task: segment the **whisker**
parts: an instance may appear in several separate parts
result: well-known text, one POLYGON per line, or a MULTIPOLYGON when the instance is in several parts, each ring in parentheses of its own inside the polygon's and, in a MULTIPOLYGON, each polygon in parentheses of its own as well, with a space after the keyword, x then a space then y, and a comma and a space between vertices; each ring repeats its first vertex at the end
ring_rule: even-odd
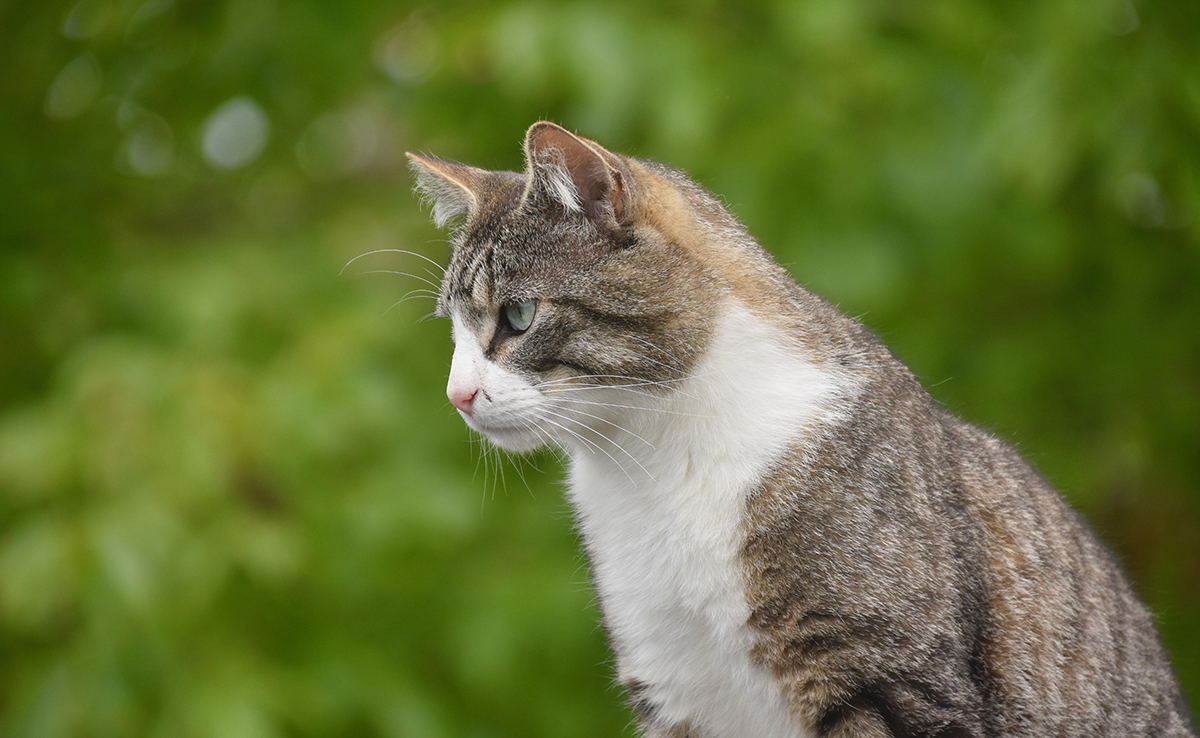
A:
MULTIPOLYGON (((526 464, 539 474, 543 473, 542 469, 533 460, 532 455, 510 454, 510 459, 514 460, 514 465, 521 477, 531 496, 536 500, 536 496, 525 477, 522 465, 526 464)), ((552 451, 561 451, 552 436, 530 419, 526 419, 521 421, 522 427, 532 431, 542 438, 552 451)))
MULTIPOLYGON (((594 433, 630 458, 650 479, 652 482, 656 482, 652 474, 627 450, 623 446, 599 431, 590 427, 578 420, 552 411, 546 408, 541 408, 542 412, 550 414, 576 424, 594 433)), ((608 458, 613 458, 610 454, 608 458)), ((616 463, 615 459, 612 460, 616 463)))
POLYGON ((672 362, 677 370, 684 371, 683 363, 676 357, 668 351, 660 346, 650 341, 638 336, 631 334, 624 333, 620 335, 626 338, 637 341, 650 348, 653 349, 672 362))
POLYGON ((540 419, 557 427, 578 439, 582 442, 598 450, 613 461, 625 474, 632 484, 636 484, 626 468, 602 447, 579 433, 549 418, 539 416, 540 419))
MULTIPOLYGON (((545 439, 548 449, 553 453, 558 455, 559 461, 565 463, 567 460, 566 450, 562 448, 561 443, 556 440, 549 432, 539 426, 534 420, 527 421, 529 427, 545 439)), ((535 470, 541 472, 540 468, 531 463, 535 470)))
POLYGON ((673 363, 669 364, 655 359, 642 353, 633 352, 640 358, 672 371, 682 373, 687 373, 682 365, 673 357, 668 354, 662 349, 636 336, 629 334, 621 334, 623 337, 638 341, 666 355, 673 363))
MULTIPOLYGON (((505 451, 505 455, 511 464, 521 480, 526 487, 532 498, 537 499, 530 486, 521 467, 521 463, 524 461, 524 457, 505 451)), ((531 427, 527 422, 523 425, 527 428, 531 427)))
POLYGON ((377 269, 361 271, 358 276, 369 274, 394 274, 409 277, 425 283, 436 289, 440 287, 437 283, 423 277, 406 272, 397 270, 377 269))
POLYGON ((484 474, 483 497, 481 503, 481 517, 488 497, 487 490, 489 471, 489 456, 487 452, 486 440, 480 435, 481 443, 481 457, 484 467, 484 474))
POLYGON ((362 258, 371 255, 381 253, 398 253, 410 255, 423 259, 438 268, 444 276, 445 268, 432 259, 422 254, 415 252, 402 249, 376 249, 359 255, 349 260, 338 273, 342 274, 349 265, 362 258))
POLYGON ((608 389, 624 391, 648 400, 661 400, 662 397, 651 392, 636 388, 642 386, 588 384, 583 385, 552 388, 545 394, 549 397, 560 398, 569 393, 604 390, 608 389))
POLYGON ((543 381, 537 386, 556 390, 575 389, 627 388, 648 387, 663 387, 680 393, 678 388, 670 385, 678 383, 683 380, 650 380, 618 375, 577 375, 578 376, 543 381), (582 380, 603 379, 608 378, 617 379, 625 381, 612 383, 582 381, 582 380))
MULTIPOLYGON (((422 298, 437 300, 437 294, 430 290, 420 289, 414 289, 405 294, 402 298, 391 305, 384 311, 383 316, 399 305, 411 299, 422 298)), ((424 320, 433 317, 437 317, 432 312, 421 318, 424 320)))
POLYGON ((536 455, 527 455, 522 457, 523 461, 531 467, 536 473, 541 474, 545 473, 536 459, 536 455))
POLYGON ((559 401, 579 404, 615 408, 638 410, 642 410, 664 414, 668 414, 694 418, 707 418, 711 416, 683 412, 649 406, 627 405, 601 402, 577 398, 566 397, 556 394, 550 396, 559 401))
MULTIPOLYGON (((630 391, 641 396, 653 399, 661 399, 661 396, 638 390, 639 387, 648 387, 663 386, 677 394, 698 401, 697 397, 678 388, 671 387, 662 382, 637 382, 626 384, 582 384, 562 386, 549 386, 555 396, 559 393, 592 390, 602 390, 606 389, 630 391)), ((539 389, 544 386, 539 384, 539 389)))
MULTIPOLYGON (((504 487, 506 496, 507 496, 507 484, 504 469, 503 459, 499 448, 493 444, 489 444, 496 455, 496 468, 498 472, 495 482, 504 487)), ((495 499, 496 484, 494 482, 493 486, 492 499, 495 499)))
MULTIPOLYGON (((543 381, 538 386, 552 386, 575 383, 579 380, 586 379, 618 379, 629 380, 629 384, 594 384, 582 385, 589 388, 602 387, 659 386, 669 387, 673 384, 683 383, 691 379, 697 379, 711 376, 714 372, 706 372, 701 374, 692 374, 688 376, 662 380, 656 380, 626 375, 600 374, 576 375, 543 381)), ((670 388, 677 392, 680 392, 677 388, 670 388)))
MULTIPOLYGON (((483 460, 483 456, 482 449, 477 450, 476 446, 477 442, 482 443, 481 438, 473 432, 468 434, 468 440, 471 446, 473 455, 477 453, 476 464, 472 474, 472 482, 478 477, 480 464, 483 460)), ((484 483, 484 495, 481 501, 481 517, 484 511, 484 506, 486 502, 486 471, 485 469, 484 483)))
POLYGON ((643 438, 639 435, 611 421, 599 416, 580 410, 573 410, 572 412, 601 421, 641 441, 652 449, 656 449, 654 445, 643 438))
POLYGON ((551 384, 564 383, 582 379, 622 379, 640 383, 663 384, 677 383, 684 381, 686 377, 662 380, 653 380, 629 375, 607 374, 585 374, 581 375, 574 375, 557 379, 546 380, 543 384, 551 384))
MULTIPOLYGON (((548 418, 538 414, 538 419, 544 421, 553 425, 568 433, 594 448, 603 452, 603 449, 592 441, 584 437, 578 433, 548 418)), ((619 462, 614 459, 612 460, 620 466, 619 462)))

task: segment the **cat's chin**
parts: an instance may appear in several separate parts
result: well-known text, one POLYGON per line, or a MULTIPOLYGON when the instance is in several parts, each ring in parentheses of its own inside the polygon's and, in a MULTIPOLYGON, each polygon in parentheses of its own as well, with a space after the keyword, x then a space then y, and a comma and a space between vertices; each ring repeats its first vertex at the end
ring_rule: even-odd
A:
POLYGON ((546 440, 540 436, 526 432, 516 431, 506 431, 500 432, 488 431, 482 433, 489 441, 498 447, 510 452, 519 453, 529 453, 537 450, 546 445, 546 440))
POLYGON ((516 453, 527 453, 535 451, 546 445, 547 439, 542 435, 529 429, 501 427, 488 427, 464 417, 472 429, 484 436, 491 443, 504 450, 516 453))

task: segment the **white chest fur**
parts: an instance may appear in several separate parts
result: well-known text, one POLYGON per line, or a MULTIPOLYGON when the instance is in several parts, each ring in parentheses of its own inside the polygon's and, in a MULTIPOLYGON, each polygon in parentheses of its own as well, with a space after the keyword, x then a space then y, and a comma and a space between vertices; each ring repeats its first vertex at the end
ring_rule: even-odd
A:
POLYGON ((593 576, 618 656, 619 679, 638 681, 664 724, 689 723, 707 738, 804 736, 768 672, 749 661, 749 615, 738 558, 744 498, 774 458, 803 437, 806 429, 830 415, 847 388, 837 377, 817 368, 740 305, 728 305, 706 358, 670 402, 671 413, 642 413, 621 420, 633 433, 622 445, 638 462, 614 449, 610 455, 585 446, 571 450, 570 492, 593 569, 593 576))

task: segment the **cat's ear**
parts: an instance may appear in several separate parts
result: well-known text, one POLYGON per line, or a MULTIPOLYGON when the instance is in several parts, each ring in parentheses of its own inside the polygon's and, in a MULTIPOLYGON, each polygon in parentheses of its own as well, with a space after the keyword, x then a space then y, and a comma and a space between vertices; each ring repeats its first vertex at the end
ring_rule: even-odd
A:
POLYGON ((424 156, 406 152, 412 170, 416 177, 416 189, 423 200, 431 205, 434 224, 440 228, 456 217, 468 215, 477 208, 482 190, 490 172, 463 164, 430 156, 424 156))
POLYGON ((619 222, 624 219, 626 210, 626 181, 622 174, 624 167, 619 158, 593 141, 576 135, 553 123, 541 121, 532 125, 526 134, 525 149, 530 189, 538 189, 569 211, 582 213, 595 222, 609 218, 619 222))

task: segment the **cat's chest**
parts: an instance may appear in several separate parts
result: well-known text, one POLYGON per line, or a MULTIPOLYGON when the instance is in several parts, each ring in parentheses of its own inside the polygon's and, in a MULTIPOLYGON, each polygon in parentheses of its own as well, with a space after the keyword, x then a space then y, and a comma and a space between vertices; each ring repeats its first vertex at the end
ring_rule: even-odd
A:
POLYGON ((650 489, 635 489, 614 479, 601 465, 577 464, 572 472, 572 495, 589 555, 606 625, 617 651, 619 680, 639 685, 638 699, 650 707, 663 724, 690 724, 710 738, 729 736, 795 737, 804 735, 789 716, 784 699, 767 671, 748 660, 751 634, 746 623, 749 615, 738 558, 739 523, 741 494, 750 480, 750 470, 698 471, 650 489))
POLYGON ((703 738, 798 738, 806 734, 791 718, 785 700, 767 670, 751 661, 748 655, 753 636, 747 623, 750 614, 739 556, 743 514, 748 494, 788 449, 805 442, 813 427, 837 416, 836 401, 852 389, 781 342, 774 329, 737 306, 726 308, 707 354, 690 381, 678 388, 666 413, 647 413, 617 449, 580 444, 572 454, 571 496, 590 561, 607 628, 617 651, 619 679, 637 687, 636 699, 649 707, 657 726, 690 725, 703 738))

